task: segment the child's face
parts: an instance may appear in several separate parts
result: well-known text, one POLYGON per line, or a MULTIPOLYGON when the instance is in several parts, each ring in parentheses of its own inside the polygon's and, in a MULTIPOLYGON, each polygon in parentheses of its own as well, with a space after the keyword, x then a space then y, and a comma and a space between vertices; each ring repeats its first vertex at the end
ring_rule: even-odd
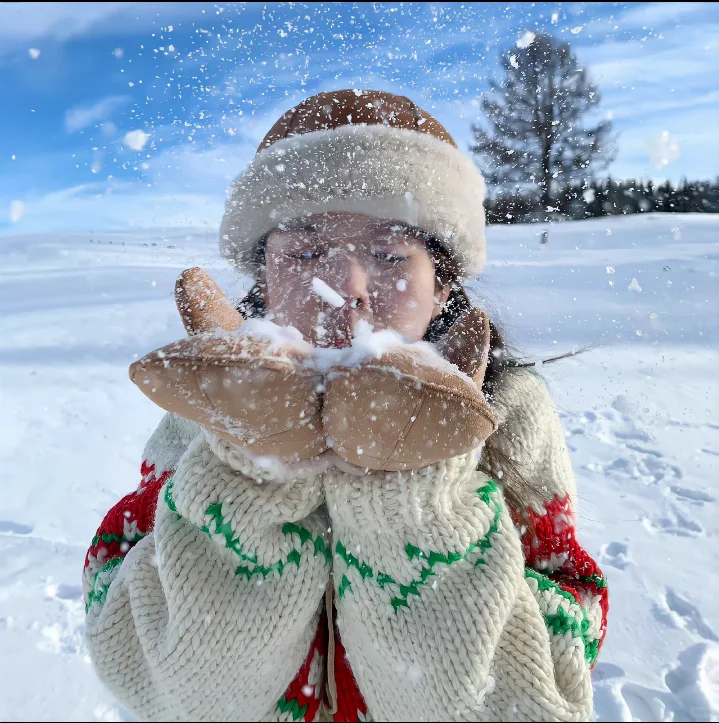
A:
POLYGON ((449 288, 438 288, 432 259, 423 242, 400 224, 349 213, 322 213, 287 224, 269 234, 265 250, 266 272, 264 283, 265 304, 276 324, 296 327, 308 341, 315 345, 340 347, 349 345, 359 320, 369 322, 374 330, 393 329, 412 342, 422 338, 433 316, 437 315, 449 294, 449 288))

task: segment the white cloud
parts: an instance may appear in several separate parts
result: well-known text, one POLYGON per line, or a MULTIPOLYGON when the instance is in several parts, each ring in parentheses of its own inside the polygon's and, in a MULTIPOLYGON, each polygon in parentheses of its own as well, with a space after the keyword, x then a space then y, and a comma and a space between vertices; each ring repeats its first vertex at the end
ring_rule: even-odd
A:
POLYGON ((632 4, 627 12, 621 14, 618 19, 622 29, 641 29, 646 27, 655 29, 668 24, 687 23, 692 16, 706 11, 711 4, 702 2, 655 2, 642 4, 632 4))
POLYGON ((150 27, 159 27, 169 21, 177 23, 184 19, 202 15, 204 3, 124 2, 0 2, 0 57, 11 54, 21 49, 26 49, 29 41, 48 39, 61 42, 91 33, 95 35, 114 33, 131 33, 144 32, 150 27))
POLYGON ((676 182, 683 177, 694 179, 708 179, 717 177, 717 162, 719 158, 719 137, 714 130, 719 124, 719 110, 709 105, 698 108, 689 108, 683 111, 679 109, 670 116, 651 117, 635 123, 620 132, 618 143, 619 151, 617 159, 610 169, 613 177, 624 178, 651 178, 655 180, 671 179, 676 182), (665 130, 669 130, 669 142, 676 144, 679 154, 668 164, 658 169, 651 163, 647 145, 648 139, 660 139, 665 130))
MULTIPOLYGON (((218 227, 223 213, 225 193, 231 182, 247 165, 254 155, 256 143, 244 138, 226 143, 217 143, 212 149, 198 151, 190 144, 161 152, 141 167, 145 172, 142 180, 127 182, 104 180, 50 192, 40 196, 24 196, 24 216, 7 229, 13 233, 24 233, 121 228, 132 226, 162 226, 185 225, 218 227)), ((0 207, 11 205, 13 189, 7 188, 5 198, 0 188, 0 207)))
POLYGON ((631 38, 624 41, 610 40, 590 46, 576 46, 576 52, 589 69, 592 79, 598 82, 601 90, 611 87, 654 86, 664 86, 667 91, 675 84, 677 88, 687 90, 689 85, 703 84, 712 89, 716 87, 716 68, 719 61, 719 21, 692 25, 683 25, 664 31, 662 36, 648 36, 644 39, 631 38))
POLYGON ((120 106, 129 101, 128 96, 111 96, 101 100, 90 106, 72 108, 67 111, 65 115, 65 127, 68 133, 76 132, 100 122, 105 122, 112 113, 120 106))
POLYGON ((29 50, 28 48, 28 53, 31 59, 35 60, 36 59, 41 55, 41 51, 39 49, 35 48, 30 48, 29 50))
POLYGON ((230 142, 217 142, 209 149, 199 150, 188 144, 165 150, 152 158, 146 175, 156 191, 161 190, 167 193, 192 189, 222 196, 234 178, 243 171, 254 156, 257 143, 245 137, 236 137, 230 142))
POLYGON ((136 130, 130 131, 125 134, 123 140, 124 144, 134 151, 140 151, 144 148, 151 135, 139 129, 136 130))
MULTIPOLYGON (((704 24, 708 19, 709 23, 716 18, 716 11, 712 12, 713 3, 691 2, 653 2, 649 3, 628 3, 625 10, 608 14, 597 13, 597 16, 585 22, 582 35, 598 38, 607 33, 634 31, 640 38, 649 32, 670 31, 695 24, 704 24)), ((587 20, 586 11, 581 19, 587 20)), ((585 11, 589 4, 583 3, 585 11)), ((592 3, 593 8, 601 3, 592 3)))
POLYGON ((0 8, 0 38, 18 41, 49 37, 60 40, 83 34, 102 21, 106 20, 129 6, 142 5, 142 3, 124 2, 91 2, 87 3, 71 2, 62 3, 54 2, 37 3, 20 2, 16 3, 1 3, 0 8))
POLYGON ((146 188, 144 183, 119 184, 109 187, 104 183, 83 185, 52 192, 36 198, 26 198, 24 202, 24 216, 6 230, 13 233, 41 233, 51 231, 83 231, 132 227, 185 226, 202 226, 213 229, 218 228, 223 212, 224 194, 172 193, 146 188))
POLYGON ((609 56, 613 48, 614 52, 608 59, 589 65, 591 77, 602 86, 613 85, 629 86, 639 83, 659 84, 699 75, 708 70, 708 58, 693 56, 683 48, 646 53, 642 56, 619 48, 619 44, 607 44, 602 51, 609 56))
POLYGON ((636 103, 626 103, 617 106, 607 113, 608 118, 617 121, 629 121, 650 118, 665 117, 678 111, 688 111, 706 106, 711 106, 719 109, 719 90, 706 92, 692 92, 688 98, 686 94, 671 93, 666 97, 656 101, 656 95, 633 93, 636 103))

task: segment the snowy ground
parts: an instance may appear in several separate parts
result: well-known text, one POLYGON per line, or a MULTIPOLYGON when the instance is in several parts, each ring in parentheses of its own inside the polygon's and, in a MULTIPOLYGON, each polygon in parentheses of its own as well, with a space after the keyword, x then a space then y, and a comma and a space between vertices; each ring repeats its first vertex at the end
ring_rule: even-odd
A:
MULTIPOLYGON (((719 447, 719 216, 651 215, 567 223, 550 228, 548 245, 540 245, 541 226, 494 227, 489 230, 490 265, 479 288, 505 323, 510 336, 525 352, 547 356, 595 341, 601 346, 579 357, 544 368, 561 411, 579 482, 579 509, 582 540, 604 567, 610 583, 611 604, 608 637, 594 675, 598 720, 719 720, 719 545, 717 540, 719 447)), ((107 508, 136 485, 141 448, 161 414, 127 379, 127 366, 134 358, 183 334, 171 297, 177 272, 190 265, 203 265, 231 292, 241 290, 217 256, 214 231, 185 230, 0 238, 0 720, 130 720, 94 677, 84 644, 80 576, 85 550, 107 508)))

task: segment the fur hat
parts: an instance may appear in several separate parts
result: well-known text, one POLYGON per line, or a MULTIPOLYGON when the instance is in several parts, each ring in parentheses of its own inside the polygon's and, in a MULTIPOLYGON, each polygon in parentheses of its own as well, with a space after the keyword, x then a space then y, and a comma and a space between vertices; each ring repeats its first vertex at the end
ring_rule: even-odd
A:
POLYGON ((236 179, 229 190, 220 233, 221 254, 243 272, 257 274, 255 249, 259 239, 278 224, 302 216, 331 211, 357 212, 376 218, 396 220, 419 228, 437 238, 457 260, 464 281, 482 272, 486 255, 483 178, 471 159, 458 149, 453 139, 439 122, 407 98, 377 91, 345 90, 314 95, 283 115, 266 135, 249 167, 236 179))

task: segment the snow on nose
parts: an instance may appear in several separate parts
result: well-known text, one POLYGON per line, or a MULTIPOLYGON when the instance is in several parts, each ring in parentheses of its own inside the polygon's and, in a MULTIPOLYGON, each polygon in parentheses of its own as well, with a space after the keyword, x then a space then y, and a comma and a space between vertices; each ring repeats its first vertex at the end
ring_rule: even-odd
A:
POLYGON ((322 299, 335 308, 341 308, 346 304, 345 300, 337 291, 330 287, 327 283, 316 277, 313 277, 311 284, 311 290, 314 294, 322 299))

